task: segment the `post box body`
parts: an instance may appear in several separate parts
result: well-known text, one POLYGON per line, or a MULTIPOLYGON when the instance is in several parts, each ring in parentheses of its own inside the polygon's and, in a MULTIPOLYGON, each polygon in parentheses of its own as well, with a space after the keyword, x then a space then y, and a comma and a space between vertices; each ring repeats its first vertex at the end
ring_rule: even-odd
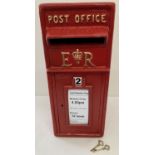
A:
POLYGON ((42 33, 47 72, 49 92, 54 130, 54 134, 57 136, 98 137, 103 136, 105 126, 105 122, 107 99, 108 86, 110 69, 112 42, 114 19, 115 7, 114 3, 68 3, 64 4, 41 4, 39 8, 42 33))

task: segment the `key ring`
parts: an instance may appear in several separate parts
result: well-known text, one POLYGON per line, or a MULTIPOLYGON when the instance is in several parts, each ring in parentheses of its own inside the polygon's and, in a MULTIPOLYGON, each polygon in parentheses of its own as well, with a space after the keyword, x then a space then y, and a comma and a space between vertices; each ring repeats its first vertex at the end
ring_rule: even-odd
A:
POLYGON ((104 146, 104 142, 102 140, 98 140, 98 144, 89 151, 94 152, 103 150, 105 150, 109 151, 110 150, 110 146, 106 144, 104 146), (103 147, 101 148, 98 147, 103 147))

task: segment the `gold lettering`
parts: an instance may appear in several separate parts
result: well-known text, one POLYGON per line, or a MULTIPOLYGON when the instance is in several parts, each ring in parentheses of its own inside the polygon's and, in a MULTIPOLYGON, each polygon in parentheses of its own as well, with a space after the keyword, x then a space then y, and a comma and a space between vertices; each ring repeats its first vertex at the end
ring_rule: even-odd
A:
POLYGON ((56 15, 54 15, 53 18, 54 23, 58 23, 58 16, 56 15))
POLYGON ((96 18, 96 22, 99 23, 100 21, 99 16, 101 15, 97 14, 95 20, 96 18))
POLYGON ((66 22, 67 24, 69 16, 68 14, 63 15, 63 14, 58 15, 54 14, 56 15, 48 15, 48 22, 50 23, 54 23, 56 24, 61 23, 59 24, 66 22))
POLYGON ((59 15, 59 23, 63 23, 63 15, 59 15))
POLYGON ((78 14, 76 14, 75 17, 75 22, 78 23, 80 22, 80 19, 78 14))
POLYGON ((85 62, 84 66, 87 66, 92 65, 90 66, 95 66, 92 62, 91 60, 93 59, 93 56, 91 52, 84 52, 85 58, 85 62), (89 64, 89 65, 88 65, 88 64, 89 64))
MULTIPOLYGON (((77 14, 74 17, 75 24, 76 23, 84 23, 84 22, 88 23, 92 22, 93 23, 105 23, 107 22, 105 16, 106 18, 106 14, 105 13, 103 14, 79 14, 81 15, 77 14)), ((65 22, 66 23, 70 22, 69 21, 69 16, 70 18, 69 14, 62 14, 58 15, 54 14, 55 15, 49 15, 47 16, 48 20, 49 23, 53 23, 57 24, 59 23, 61 24, 65 22)))
POLYGON ((91 15, 89 13, 86 17, 86 21, 89 22, 91 15))
POLYGON ((85 21, 84 20, 85 14, 82 14, 81 17, 81 22, 85 21))
POLYGON ((105 18, 106 14, 102 14, 101 17, 101 22, 104 23, 106 22, 105 18))
POLYGON ((63 16, 65 17, 66 20, 66 24, 68 21, 69 15, 67 14, 63 16))
POLYGON ((94 13, 92 16, 92 21, 94 24, 94 13))
POLYGON ((62 66, 67 67, 71 66, 73 65, 68 63, 69 59, 68 56, 71 54, 68 52, 61 52, 62 58, 62 66))
POLYGON ((48 22, 50 23, 52 19, 52 16, 50 14, 48 17, 48 22))

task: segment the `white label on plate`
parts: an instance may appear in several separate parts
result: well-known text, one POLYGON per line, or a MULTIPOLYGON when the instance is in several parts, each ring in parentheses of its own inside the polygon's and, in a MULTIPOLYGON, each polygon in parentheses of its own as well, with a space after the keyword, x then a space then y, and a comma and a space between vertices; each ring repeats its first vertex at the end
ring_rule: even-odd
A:
POLYGON ((88 124, 88 101, 89 103, 88 98, 88 90, 86 89, 69 89, 68 92, 68 96, 69 112, 69 118, 70 124, 88 124))

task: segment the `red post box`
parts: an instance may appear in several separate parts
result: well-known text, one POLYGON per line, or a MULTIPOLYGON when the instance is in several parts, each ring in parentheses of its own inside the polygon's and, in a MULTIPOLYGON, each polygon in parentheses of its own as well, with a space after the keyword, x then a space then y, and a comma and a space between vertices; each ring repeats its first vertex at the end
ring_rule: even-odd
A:
POLYGON ((39 7, 43 41, 46 64, 48 81, 49 92, 53 122, 54 126, 54 132, 56 136, 69 136, 98 137, 103 136, 104 131, 106 110, 108 86, 110 69, 112 42, 115 7, 114 3, 67 3, 65 4, 41 4, 39 7))

